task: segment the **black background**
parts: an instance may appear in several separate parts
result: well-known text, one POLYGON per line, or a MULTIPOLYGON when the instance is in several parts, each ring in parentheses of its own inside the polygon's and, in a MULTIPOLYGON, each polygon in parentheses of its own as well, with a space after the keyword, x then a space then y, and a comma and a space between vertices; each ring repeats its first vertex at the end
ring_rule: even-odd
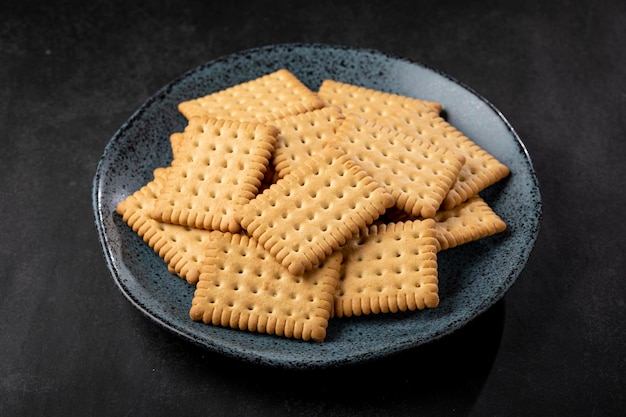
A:
POLYGON ((624 300, 626 287, 624 275, 626 156, 626 4, 614 1, 459 1, 295 2, 127 1, 54 1, 3 2, 0 8, 0 180, 0 416, 62 415, 67 416, 173 415, 240 416, 411 416, 619 416, 626 404, 624 300), (493 103, 513 125, 531 155, 540 183, 544 206, 541 231, 528 265, 504 299, 463 329, 431 344, 366 365, 338 369, 297 372, 248 365, 200 349, 155 326, 126 301, 110 277, 98 242, 91 205, 92 178, 105 145, 123 122, 159 88, 188 70, 223 55, 258 46, 289 42, 318 42, 376 49, 433 66, 464 82, 493 103))

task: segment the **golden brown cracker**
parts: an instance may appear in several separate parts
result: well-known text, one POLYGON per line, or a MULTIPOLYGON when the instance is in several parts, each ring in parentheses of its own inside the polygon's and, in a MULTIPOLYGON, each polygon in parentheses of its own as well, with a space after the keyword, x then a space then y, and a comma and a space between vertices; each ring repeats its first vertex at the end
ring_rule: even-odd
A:
POLYGON ((463 164, 463 159, 445 148, 441 149, 429 142, 407 136, 387 126, 351 113, 345 119, 337 131, 337 144, 349 155, 369 174, 385 187, 394 198, 396 207, 414 216, 432 218, 435 214, 454 183, 463 164))
POLYGON ((211 230, 237 232, 241 228, 234 215, 240 205, 245 204, 256 195, 263 180, 274 148, 277 129, 263 124, 195 117, 191 119, 184 133, 186 137, 177 151, 177 157, 172 162, 162 190, 157 199, 152 215, 156 219, 164 222, 211 230))
POLYGON ((341 252, 337 252, 302 276, 293 275, 253 238, 243 234, 224 233, 210 240, 207 251, 207 259, 196 287, 189 316, 194 320, 219 326, 305 340, 324 341, 339 275, 342 256, 341 252))
POLYGON ((373 225, 366 229, 356 238, 352 240, 341 249, 344 256, 340 280, 335 298, 334 313, 335 317, 354 316, 403 311, 410 311, 436 307, 439 302, 438 287, 437 244, 434 219, 426 219, 406 222, 373 225))
POLYGON ((189 120, 195 116, 209 117, 242 121, 272 120, 277 115, 296 114, 324 107, 323 101, 291 72, 283 68, 255 79, 197 98, 179 103, 178 110, 189 120))
POLYGON ((205 246, 213 232, 165 223, 155 220, 150 216, 157 197, 162 188, 167 168, 157 168, 154 173, 154 179, 118 204, 117 211, 125 222, 166 262, 169 271, 176 274, 191 284, 196 284, 205 255, 205 246))
POLYGON ((245 230, 253 236, 294 275, 300 275, 322 261, 336 249, 380 216, 394 201, 392 196, 387 192, 341 150, 331 145, 325 147, 283 178, 279 180, 241 209, 240 223, 245 230))
POLYGON ((481 196, 475 196, 451 209, 439 211, 435 217, 436 223, 437 238, 440 250, 445 250, 466 243, 487 237, 506 230, 506 224, 500 217, 488 204, 481 196))

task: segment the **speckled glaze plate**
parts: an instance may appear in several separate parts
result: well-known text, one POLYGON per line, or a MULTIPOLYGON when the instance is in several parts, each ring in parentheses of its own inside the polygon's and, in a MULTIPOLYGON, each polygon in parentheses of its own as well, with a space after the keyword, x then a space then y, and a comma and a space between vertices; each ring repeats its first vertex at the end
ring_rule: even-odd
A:
POLYGON ((247 50, 217 59, 192 70, 165 86, 136 111, 115 134, 105 149, 95 175, 93 187, 93 204, 96 225, 109 269, 120 290, 138 309, 159 325, 194 343, 230 357, 271 366, 290 368, 324 368, 364 362, 416 347, 459 329, 503 297, 524 268, 538 234, 541 215, 541 200, 537 179, 525 146, 502 114, 488 101, 466 86, 441 72, 412 61, 377 51, 316 44, 283 44, 247 50), (480 193, 509 226, 504 233, 439 253, 440 305, 435 309, 406 313, 374 315, 367 317, 331 319, 325 343, 313 343, 217 327, 192 321, 188 315, 194 288, 169 273, 164 263, 121 219, 115 210, 119 202, 151 180, 154 168, 168 165, 172 158, 169 141, 170 133, 184 130, 186 121, 177 110, 177 103, 256 78, 280 68, 287 68, 314 91, 327 78, 390 92, 436 101, 443 104, 447 120, 508 166, 512 173, 508 178, 480 193))

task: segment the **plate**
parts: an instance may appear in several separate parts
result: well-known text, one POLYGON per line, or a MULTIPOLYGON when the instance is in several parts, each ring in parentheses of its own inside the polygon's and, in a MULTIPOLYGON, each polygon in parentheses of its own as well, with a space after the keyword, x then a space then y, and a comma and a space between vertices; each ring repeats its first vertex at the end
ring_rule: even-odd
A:
POLYGON ((246 50, 214 60, 189 71, 162 88, 133 114, 114 135, 104 150, 93 181, 93 206, 96 224, 107 265, 119 289, 134 306, 157 324, 191 342, 230 357, 270 366, 299 369, 333 367, 369 361, 416 347, 454 332, 485 311, 504 296, 524 268, 538 235, 542 209, 538 181, 526 148, 510 124, 494 106, 470 88, 442 72, 413 61, 379 51, 321 44, 281 44, 246 50), (256 78, 282 68, 287 68, 313 90, 317 90, 322 81, 327 78, 380 90, 443 103, 447 120, 510 168, 511 176, 486 189, 481 195, 509 226, 506 232, 439 253, 440 305, 434 309, 403 313, 331 319, 324 343, 308 342, 218 327, 192 321, 188 315, 194 287, 169 273, 164 263, 121 219, 114 210, 119 202, 151 180, 154 168, 169 165, 172 157, 169 142, 170 133, 184 130, 186 121, 177 110, 178 103, 256 78))

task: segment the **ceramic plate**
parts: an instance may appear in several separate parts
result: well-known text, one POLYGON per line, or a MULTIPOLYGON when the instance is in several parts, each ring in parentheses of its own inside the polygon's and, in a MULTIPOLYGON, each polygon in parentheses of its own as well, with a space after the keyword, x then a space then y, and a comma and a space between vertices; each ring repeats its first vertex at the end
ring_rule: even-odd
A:
POLYGON ((286 44, 263 47, 223 57, 191 70, 161 89, 132 115, 116 133, 105 148, 94 179, 93 198, 96 225, 109 269, 120 290, 138 309, 159 325, 190 341, 227 356, 264 365, 292 368, 322 368, 368 361, 418 346, 456 331, 502 298, 524 268, 538 234, 541 212, 541 199, 536 176, 524 145, 502 114, 485 99, 466 86, 441 72, 412 61, 377 51, 325 45, 286 44), (325 78, 443 103, 448 121, 508 166, 513 174, 480 194, 508 224, 508 230, 504 233, 439 253, 440 305, 435 309, 406 313, 374 315, 367 317, 331 319, 325 343, 313 343, 211 326, 192 321, 188 315, 194 288, 169 273, 164 263, 114 212, 117 204, 149 181, 155 168, 168 165, 172 157, 169 142, 170 133, 184 130, 186 121, 177 110, 178 103, 262 76, 281 68, 287 68, 314 91, 325 78))

